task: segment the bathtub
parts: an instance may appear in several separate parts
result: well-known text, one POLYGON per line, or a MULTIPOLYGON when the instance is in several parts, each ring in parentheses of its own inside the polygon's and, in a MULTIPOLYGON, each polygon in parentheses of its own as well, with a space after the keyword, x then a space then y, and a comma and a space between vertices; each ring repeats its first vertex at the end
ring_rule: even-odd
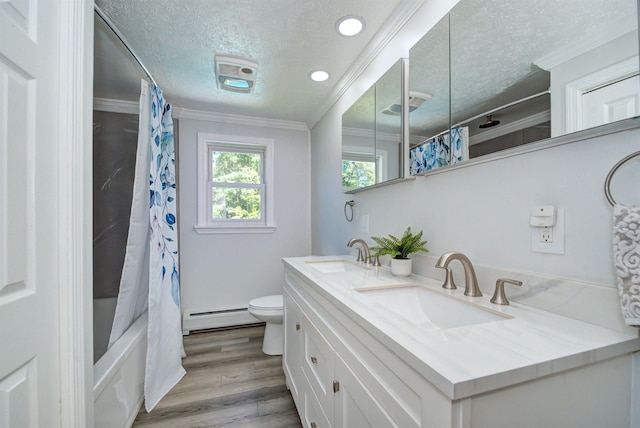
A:
POLYGON ((123 335, 94 365, 94 428, 127 428, 131 426, 143 402, 143 390, 147 342, 146 338, 147 330, 147 314, 145 311, 123 335))

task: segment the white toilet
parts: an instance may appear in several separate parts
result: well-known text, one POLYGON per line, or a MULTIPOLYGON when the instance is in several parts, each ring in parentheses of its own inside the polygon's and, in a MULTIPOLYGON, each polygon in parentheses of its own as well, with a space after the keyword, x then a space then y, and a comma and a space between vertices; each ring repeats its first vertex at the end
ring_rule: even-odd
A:
POLYGON ((272 355, 283 355, 283 343, 284 339, 283 328, 283 295, 272 295, 254 299, 249 302, 248 310, 251 315, 257 319, 266 323, 262 349, 265 354, 272 355))

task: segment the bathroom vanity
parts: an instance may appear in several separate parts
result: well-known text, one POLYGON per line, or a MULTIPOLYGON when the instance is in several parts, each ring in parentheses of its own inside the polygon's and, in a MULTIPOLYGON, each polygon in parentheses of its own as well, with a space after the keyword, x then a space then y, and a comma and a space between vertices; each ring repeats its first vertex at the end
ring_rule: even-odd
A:
POLYGON ((440 280, 414 275, 404 278, 393 277, 385 267, 375 268, 359 264, 346 256, 285 258, 284 313, 285 347, 282 366, 304 427, 538 427, 542 426, 573 427, 630 426, 632 353, 640 349, 640 340, 635 332, 620 332, 515 303, 506 307, 489 303, 490 296, 465 297, 462 289, 442 290, 440 280))

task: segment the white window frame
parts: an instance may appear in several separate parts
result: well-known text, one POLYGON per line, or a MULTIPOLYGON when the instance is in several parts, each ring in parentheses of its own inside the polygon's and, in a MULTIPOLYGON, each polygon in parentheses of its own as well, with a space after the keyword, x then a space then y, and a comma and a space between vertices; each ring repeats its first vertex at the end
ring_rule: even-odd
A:
MULTIPOLYGON (((371 162, 371 156, 374 156, 375 166, 375 173, 376 183, 380 183, 387 180, 387 164, 388 152, 385 150, 375 150, 371 148, 359 146, 344 146, 342 153, 342 160, 350 160, 371 162)), ((351 188, 344 187, 342 191, 347 191, 355 189, 355 187, 351 188)))
MULTIPOLYGON (((274 221, 274 158, 273 153, 274 141, 270 139, 242 136, 205 133, 198 133, 198 215, 197 224, 194 228, 198 234, 231 233, 273 233, 276 228, 274 221), (235 219, 215 220, 211 218, 212 201, 211 190, 212 186, 211 175, 211 165, 210 154, 211 150, 217 150, 244 151, 251 152, 263 152, 262 172, 264 183, 259 186, 248 185, 247 187, 256 187, 261 188, 262 197, 261 214, 262 219, 235 219)), ((234 184, 233 187, 245 187, 242 185, 234 184)))

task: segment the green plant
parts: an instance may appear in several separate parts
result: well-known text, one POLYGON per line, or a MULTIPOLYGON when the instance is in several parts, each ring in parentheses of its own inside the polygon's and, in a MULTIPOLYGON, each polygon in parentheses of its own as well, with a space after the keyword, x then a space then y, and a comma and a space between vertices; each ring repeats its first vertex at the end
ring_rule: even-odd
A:
POLYGON ((420 252, 428 252, 427 248, 424 246, 428 241, 422 241, 423 230, 415 235, 412 234, 410 226, 409 228, 408 226, 401 238, 397 238, 396 236, 389 234, 388 237, 371 237, 378 245, 371 248, 375 255, 381 256, 388 255, 392 258, 401 259, 406 259, 409 254, 420 252))

